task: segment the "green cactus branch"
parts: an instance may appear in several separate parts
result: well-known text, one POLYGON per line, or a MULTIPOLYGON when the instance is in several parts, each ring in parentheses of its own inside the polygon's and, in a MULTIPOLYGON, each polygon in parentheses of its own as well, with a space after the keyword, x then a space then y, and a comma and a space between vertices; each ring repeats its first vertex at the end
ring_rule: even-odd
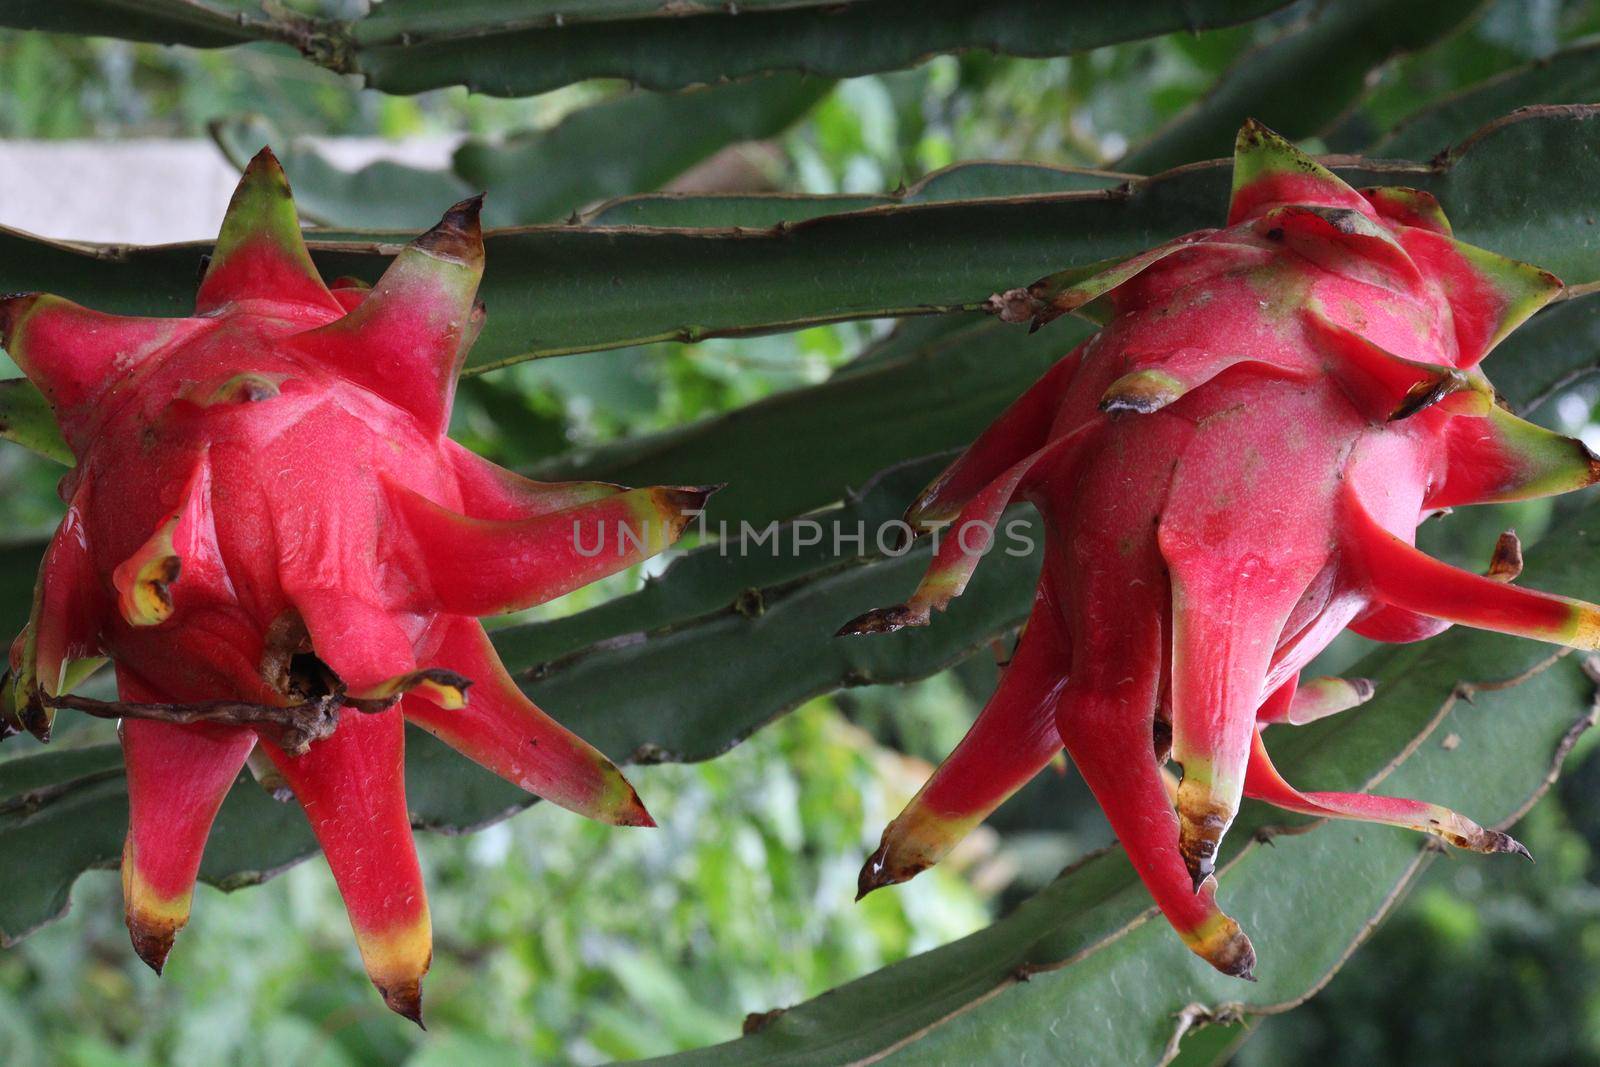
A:
POLYGON ((363 18, 348 22, 304 18, 273 4, 227 0, 22 0, 0 12, 0 26, 106 36, 210 48, 262 40, 290 44, 319 67, 360 76, 369 87, 403 94, 457 84, 491 95, 528 96, 587 78, 614 77, 651 89, 676 89, 782 71, 835 78, 906 67, 936 54, 979 49, 1020 56, 1052 56, 1178 31, 1192 32, 1249 21, 1287 6, 1289 0, 1163 0, 1130 8, 1088 8, 1026 0, 879 0, 840 3, 817 0, 756 0, 734 4, 635 2, 631 0, 576 0, 563 4, 501 0, 447 5, 388 0, 363 18))
MULTIPOLYGON (((1105 188, 1115 176, 1050 167, 966 163, 937 173, 900 194, 867 200, 796 197, 641 197, 613 202, 577 224, 501 229, 487 237, 489 270, 482 294, 491 311, 465 373, 477 374, 519 361, 672 340, 751 335, 845 320, 977 310, 994 293, 1059 270, 1125 256, 1186 231, 1212 225, 1228 174, 1221 163, 1202 163, 1105 188), (833 269, 843 255, 871 266, 861 275, 833 269), (768 283, 752 291, 751 277, 768 283)), ((1600 232, 1584 220, 1600 216, 1600 191, 1588 177, 1600 169, 1600 107, 1568 105, 1525 109, 1490 124, 1430 164, 1332 158, 1335 169, 1356 185, 1399 184, 1429 189, 1449 208, 1459 238, 1545 265, 1574 287, 1600 280, 1600 232)), ((136 248, 41 241, 13 231, 0 231, 0 291, 40 288, 124 314, 182 314, 192 296, 195 265, 207 247, 199 244, 136 248)), ((339 233, 313 240, 313 251, 325 275, 376 278, 398 235, 339 233)))
POLYGON ((262 5, 215 0, 75 0, 62 4, 47 0, 17 0, 0 13, 0 25, 28 30, 117 37, 132 40, 210 48, 267 40, 294 44, 314 25, 285 11, 269 15, 262 5))

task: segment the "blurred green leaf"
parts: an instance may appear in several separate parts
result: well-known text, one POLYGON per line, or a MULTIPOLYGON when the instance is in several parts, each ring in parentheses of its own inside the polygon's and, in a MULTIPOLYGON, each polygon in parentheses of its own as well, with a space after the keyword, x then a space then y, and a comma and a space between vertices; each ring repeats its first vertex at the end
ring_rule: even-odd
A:
POLYGON ((500 144, 471 139, 456 152, 453 166, 466 182, 489 192, 489 221, 493 224, 525 224, 563 217, 601 199, 656 189, 728 144, 773 137, 798 120, 834 87, 831 79, 782 74, 675 94, 634 93, 574 112, 550 130, 513 135, 500 144))
MULTIPOLYGON (((1144 143, 1134 148, 1116 164, 1121 169, 1144 173, 1230 153, 1235 133, 1246 118, 1254 117, 1292 140, 1312 136, 1342 116, 1368 89, 1372 72, 1398 55, 1425 48, 1475 18, 1483 3, 1418 4, 1408 0, 1344 0, 1319 6, 1305 23, 1240 57, 1208 93, 1144 143)), ((1496 108, 1478 119, 1482 123, 1510 108, 1496 108)))
POLYGON ((1585 104, 1600 97, 1600 41, 1590 39, 1504 73, 1434 103, 1411 116, 1370 146, 1371 155, 1404 158, 1426 158, 1462 142, 1486 121, 1520 107, 1545 104, 1585 104))
POLYGON ((774 136, 797 120, 832 88, 831 80, 793 75, 776 76, 675 94, 630 93, 580 109, 549 129, 513 134, 503 140, 469 139, 456 150, 450 169, 427 169, 384 160, 352 171, 338 167, 310 142, 287 140, 259 117, 212 125, 213 139, 240 169, 263 144, 279 145, 279 156, 293 183, 297 205, 306 219, 347 228, 422 229, 432 225, 448 205, 475 192, 486 192, 485 222, 496 227, 558 220, 601 199, 656 189, 729 144, 774 136))
MULTIPOLYGON (((271 147, 292 182, 296 206, 302 218, 314 223, 380 230, 424 230, 436 223, 447 207, 480 191, 448 169, 416 167, 384 159, 350 171, 340 167, 309 141, 287 138, 274 125, 257 116, 211 123, 211 137, 232 165, 241 170, 262 147, 271 147)), ((486 214, 493 206, 486 201, 486 214)))
MULTIPOLYGON (((1376 141, 1420 113, 1455 96, 1492 83, 1519 67, 1551 57, 1563 48, 1583 43, 1600 31, 1600 11, 1585 0, 1543 0, 1532 9, 1524 0, 1491 0, 1480 16, 1467 27, 1424 51, 1407 55, 1373 72, 1372 85, 1359 104, 1319 135, 1329 152, 1369 152, 1376 141)), ((1479 123, 1524 104, 1560 102, 1560 98, 1516 100, 1458 128, 1444 141, 1417 150, 1417 158, 1443 149, 1447 142, 1468 135, 1479 123)))

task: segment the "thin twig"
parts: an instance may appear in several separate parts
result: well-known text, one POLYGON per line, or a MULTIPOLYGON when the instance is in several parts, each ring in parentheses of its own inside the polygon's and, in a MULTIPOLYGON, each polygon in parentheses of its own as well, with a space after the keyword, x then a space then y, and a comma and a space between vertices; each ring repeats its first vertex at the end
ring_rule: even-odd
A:
POLYGON ((375 700, 356 699, 337 691, 311 701, 286 705, 268 705, 229 700, 217 700, 189 703, 144 703, 98 700, 72 695, 42 696, 43 701, 52 708, 74 710, 105 719, 137 718, 186 725, 205 722, 258 729, 272 742, 291 754, 303 754, 311 743, 330 737, 338 727, 340 707, 349 707, 368 714, 387 710, 397 702, 398 696, 375 700))

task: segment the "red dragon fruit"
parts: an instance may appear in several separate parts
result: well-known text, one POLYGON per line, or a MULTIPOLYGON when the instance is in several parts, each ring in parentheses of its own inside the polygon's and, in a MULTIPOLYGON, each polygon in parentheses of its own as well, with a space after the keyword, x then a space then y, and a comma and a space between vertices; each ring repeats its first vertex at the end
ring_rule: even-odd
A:
POLYGON ((88 660, 108 656, 115 664, 131 812, 122 868, 127 923, 137 952, 158 972, 187 917, 203 846, 221 802, 247 760, 262 755, 303 807, 342 892, 368 974, 393 1010, 420 1021, 420 982, 431 961, 431 926, 403 788, 404 723, 410 721, 511 782, 586 816, 625 826, 652 822, 616 766, 528 702, 504 669, 475 617, 525 609, 653 555, 677 537, 707 490, 529 482, 476 456, 445 437, 458 370, 485 317, 476 295, 485 260, 477 199, 464 201, 401 252, 373 289, 353 281, 324 286, 306 250, 284 173, 266 150, 244 172, 188 318, 129 318, 93 312, 54 295, 24 294, 0 301, 0 342, 48 399, 78 463, 60 487, 68 511, 45 555, 29 625, 13 648, 8 700, 13 723, 47 740, 53 713, 88 660))
POLYGON ((1505 538, 1487 577, 1448 567, 1412 547, 1419 521, 1456 505, 1525 499, 1580 488, 1600 479, 1600 462, 1580 442, 1547 432, 1504 411, 1477 365, 1496 344, 1560 290, 1551 274, 1459 242, 1432 196, 1406 187, 1356 190, 1258 123, 1239 133, 1226 228, 1192 233, 1092 275, 1058 275, 992 300, 1002 318, 1041 325, 1066 312, 1085 313, 1104 327, 1028 390, 913 503, 906 520, 919 532, 949 524, 924 580, 907 603, 863 614, 840 632, 863 634, 922 624, 963 590, 1009 501, 1027 499, 1042 513, 1047 538, 1043 575, 1015 656, 971 731, 889 828, 860 876, 862 893, 913 877, 1065 749, 1095 795, 1145 885, 1188 946, 1222 972, 1249 978, 1256 957, 1247 936, 1215 903, 1214 858, 1243 795, 1298 812, 1408 826, 1477 852, 1525 852, 1513 839, 1432 804, 1360 794, 1301 792, 1279 777, 1261 740, 1264 725, 1306 722, 1362 703, 1370 683, 1298 675, 1343 627, 1382 641, 1416 641, 1457 623, 1588 649, 1600 648, 1600 607, 1509 585, 1521 565, 1514 538, 1505 538), (1163 780, 1169 757, 1183 770, 1174 799, 1163 780))

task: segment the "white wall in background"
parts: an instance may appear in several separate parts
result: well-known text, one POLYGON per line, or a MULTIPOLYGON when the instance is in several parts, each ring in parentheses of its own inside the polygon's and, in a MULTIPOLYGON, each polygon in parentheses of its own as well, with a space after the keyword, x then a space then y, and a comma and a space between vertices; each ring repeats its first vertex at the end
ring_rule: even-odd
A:
MULTIPOLYGON (((0 141, 0 226, 61 240, 149 244, 213 239, 239 174, 210 141, 188 140, 89 141, 0 141)), ((375 139, 319 139, 314 142, 339 166, 352 170, 382 157, 425 167, 445 167, 458 140, 451 138, 391 142, 375 139)))

